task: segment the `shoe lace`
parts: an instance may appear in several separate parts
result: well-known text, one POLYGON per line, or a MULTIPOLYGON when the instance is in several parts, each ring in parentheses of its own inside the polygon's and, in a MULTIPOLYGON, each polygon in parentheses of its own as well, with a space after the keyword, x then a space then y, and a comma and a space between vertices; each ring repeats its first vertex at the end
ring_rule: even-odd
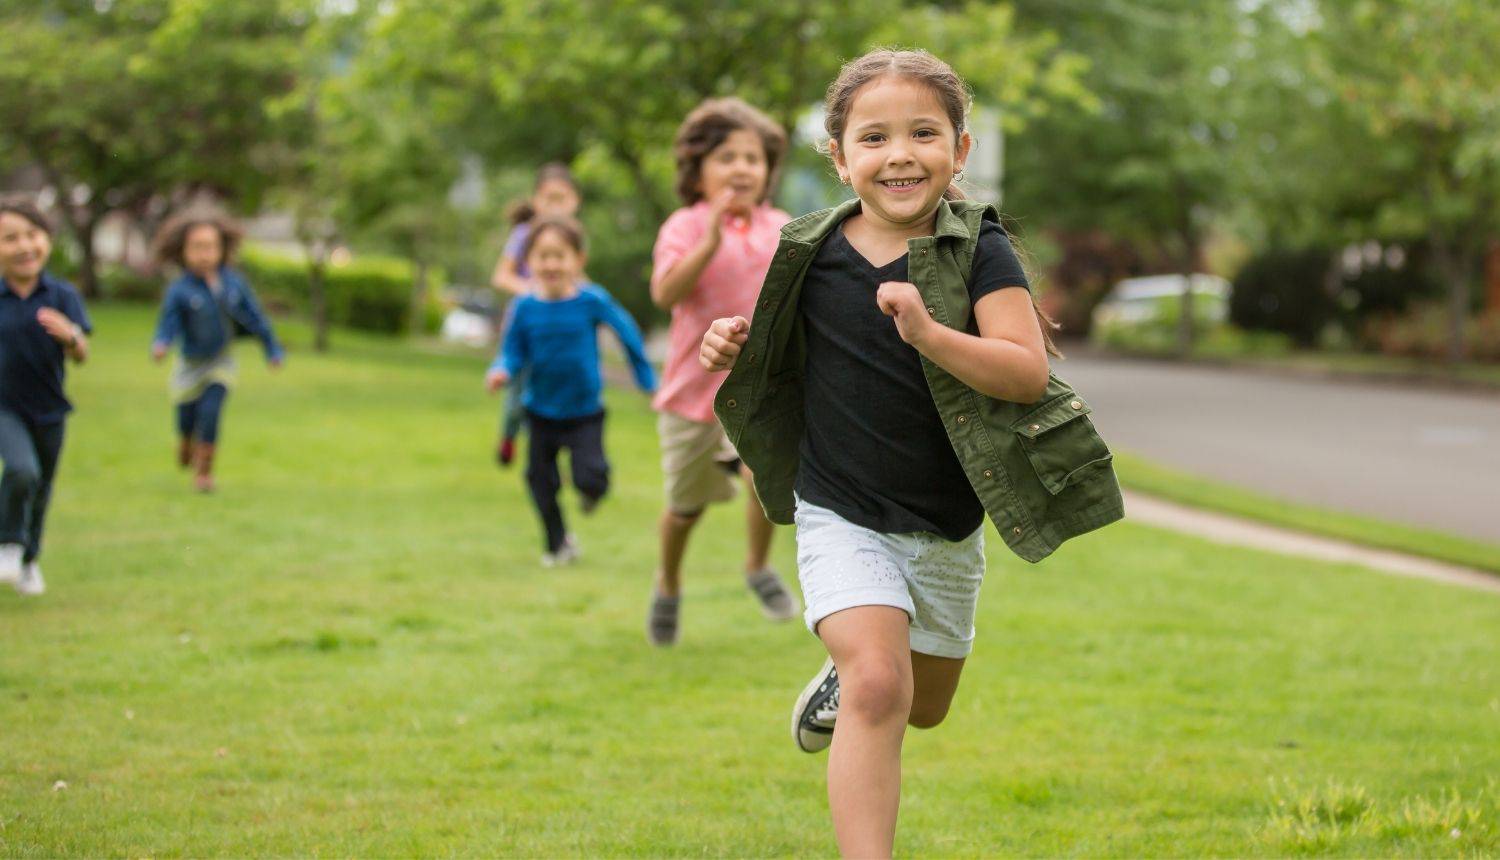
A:
POLYGON ((817 709, 811 717, 811 722, 822 727, 831 727, 835 724, 838 712, 841 689, 836 686, 831 694, 817 709))

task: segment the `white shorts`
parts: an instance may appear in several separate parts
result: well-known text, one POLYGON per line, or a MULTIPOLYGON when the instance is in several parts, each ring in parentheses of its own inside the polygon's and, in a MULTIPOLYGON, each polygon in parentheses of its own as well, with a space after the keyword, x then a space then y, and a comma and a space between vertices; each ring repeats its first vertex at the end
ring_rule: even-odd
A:
POLYGON ((930 532, 884 534, 850 523, 835 512, 797 498, 795 517, 799 579, 806 607, 804 616, 807 626, 816 635, 818 622, 836 612, 859 606, 880 605, 904 609, 910 620, 910 646, 914 652, 949 658, 966 658, 972 649, 977 598, 985 571, 983 526, 957 543, 930 532))

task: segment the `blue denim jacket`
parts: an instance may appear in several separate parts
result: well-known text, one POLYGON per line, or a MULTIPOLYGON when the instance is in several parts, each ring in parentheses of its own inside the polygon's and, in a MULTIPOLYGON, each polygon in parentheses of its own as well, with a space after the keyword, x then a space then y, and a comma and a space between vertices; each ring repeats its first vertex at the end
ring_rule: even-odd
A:
POLYGON ((222 288, 217 304, 208 284, 196 274, 186 272, 173 281, 167 289, 153 343, 169 345, 180 336, 182 340, 182 356, 187 359, 205 359, 213 357, 225 349, 233 336, 242 333, 252 335, 262 342, 268 360, 281 360, 284 352, 248 283, 240 273, 223 266, 219 271, 222 288), (227 317, 231 326, 223 324, 227 317))

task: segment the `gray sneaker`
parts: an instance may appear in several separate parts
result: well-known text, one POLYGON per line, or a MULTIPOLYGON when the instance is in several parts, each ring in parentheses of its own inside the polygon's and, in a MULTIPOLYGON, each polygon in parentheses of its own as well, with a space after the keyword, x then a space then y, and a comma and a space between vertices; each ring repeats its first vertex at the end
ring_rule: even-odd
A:
POLYGON ((653 593, 653 598, 648 615, 647 633, 650 643, 657 646, 671 646, 677 642, 679 626, 679 613, 681 597, 668 597, 653 593))
POLYGON ((787 590, 778 575, 771 568, 763 568, 745 578, 747 586, 757 598, 762 612, 768 618, 779 621, 789 620, 799 614, 799 608, 796 600, 787 590))
POLYGON ((837 671, 830 656, 802 692, 793 707, 791 728, 793 738, 799 749, 805 752, 812 753, 826 749, 831 743, 839 706, 840 690, 837 671))

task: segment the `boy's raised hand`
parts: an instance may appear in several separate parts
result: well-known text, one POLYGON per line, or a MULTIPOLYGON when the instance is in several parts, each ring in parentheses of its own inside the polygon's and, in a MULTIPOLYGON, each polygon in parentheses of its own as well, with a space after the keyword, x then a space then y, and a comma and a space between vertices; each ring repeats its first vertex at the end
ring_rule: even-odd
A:
POLYGON ((509 382, 509 375, 503 369, 496 369, 488 372, 485 378, 485 383, 487 391, 491 394, 495 393, 509 382))
POLYGON ((721 318, 714 321, 704 336, 700 352, 700 362, 705 369, 711 372, 722 372, 732 368, 743 346, 747 342, 749 335, 749 322, 743 317, 736 316, 731 318, 721 318))

